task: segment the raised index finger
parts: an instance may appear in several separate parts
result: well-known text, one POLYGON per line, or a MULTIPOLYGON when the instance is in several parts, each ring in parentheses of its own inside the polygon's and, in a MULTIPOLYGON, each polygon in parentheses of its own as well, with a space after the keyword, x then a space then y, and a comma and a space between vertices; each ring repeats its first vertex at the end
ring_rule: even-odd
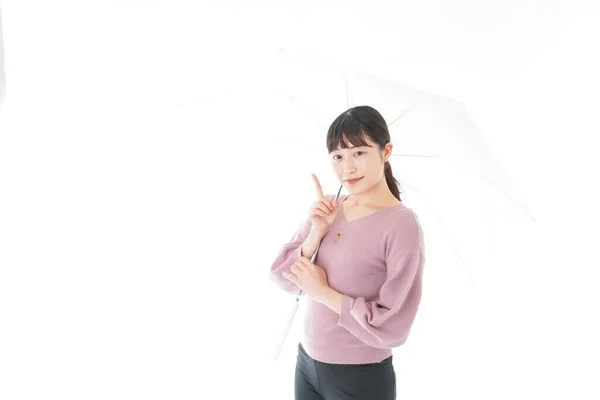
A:
POLYGON ((311 174, 316 188, 316 192, 319 199, 323 198, 324 197, 323 193, 322 188, 316 175, 312 174, 311 174))

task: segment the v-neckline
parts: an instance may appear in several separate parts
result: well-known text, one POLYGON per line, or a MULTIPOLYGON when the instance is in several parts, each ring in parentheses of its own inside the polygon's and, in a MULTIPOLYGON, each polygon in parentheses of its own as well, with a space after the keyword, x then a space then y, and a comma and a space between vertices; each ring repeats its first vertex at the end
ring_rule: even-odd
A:
POLYGON ((351 194, 347 194, 345 198, 340 202, 340 208, 339 213, 341 216, 343 226, 344 225, 348 225, 353 224, 366 219, 375 215, 383 212, 388 210, 392 210, 397 208, 404 207, 404 205, 402 202, 393 206, 389 207, 383 208, 372 213, 354 220, 350 221, 347 220, 345 215, 343 211, 343 203, 351 194))

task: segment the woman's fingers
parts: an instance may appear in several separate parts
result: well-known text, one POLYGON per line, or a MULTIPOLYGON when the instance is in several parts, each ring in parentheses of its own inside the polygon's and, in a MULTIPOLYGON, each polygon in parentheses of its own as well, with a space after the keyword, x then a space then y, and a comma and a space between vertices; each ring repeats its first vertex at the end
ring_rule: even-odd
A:
POLYGON ((330 216, 334 214, 336 210, 335 209, 331 210, 322 206, 318 206, 314 208, 313 213, 324 216, 330 216), (320 213, 317 213, 317 211, 320 211, 320 213))
POLYGON ((325 201, 321 200, 320 203, 326 208, 331 211, 333 211, 333 206, 330 201, 325 201))
POLYGON ((316 209, 318 209, 322 211, 322 212, 329 213, 331 210, 328 208, 322 205, 318 205, 316 209))
POLYGON ((315 209, 320 209, 325 212, 330 212, 335 211, 336 207, 337 208, 335 203, 331 201, 317 201, 310 207, 314 210, 315 209))
POLYGON ((326 217, 327 217, 327 214, 321 210, 317 209, 314 212, 314 214, 319 216, 326 217))
POLYGON ((297 262, 290 267, 291 271, 295 273, 293 274, 299 275, 302 271, 303 273, 304 269, 306 266, 299 261, 297 262))
POLYGON ((287 278, 289 280, 295 283, 298 283, 296 282, 297 278, 296 275, 292 274, 289 274, 285 272, 282 272, 283 276, 287 278))
POLYGON ((316 209, 315 212, 317 214, 325 217, 329 217, 333 215, 334 213, 334 211, 325 210, 321 209, 316 209))
POLYGON ((312 176, 316 191, 317 198, 319 199, 323 198, 323 193, 322 188, 318 179, 315 174, 311 174, 312 176))
POLYGON ((336 210, 332 207, 333 208, 330 208, 324 205, 320 205, 316 207, 322 211, 328 213, 334 212, 336 210))

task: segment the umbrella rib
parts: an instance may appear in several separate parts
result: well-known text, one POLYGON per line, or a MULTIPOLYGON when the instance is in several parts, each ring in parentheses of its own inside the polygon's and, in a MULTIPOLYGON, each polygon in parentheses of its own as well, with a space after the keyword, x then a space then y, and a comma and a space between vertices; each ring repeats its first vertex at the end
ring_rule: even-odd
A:
POLYGON ((410 107, 399 116, 395 119, 389 124, 388 123, 388 128, 403 116, 415 107, 415 104, 414 104, 410 107))
POLYGON ((454 250, 462 265, 473 287, 475 287, 474 282, 470 275, 462 257, 461 256, 448 231, 444 225, 441 221, 438 215, 430 205, 425 198, 420 192, 420 191, 416 189, 409 184, 403 184, 410 188, 417 193, 418 193, 421 198, 425 203, 429 209, 434 215, 434 216, 442 228, 454 250))
POLYGON ((392 154, 392 156, 407 157, 415 157, 432 158, 441 158, 440 156, 434 155, 422 155, 410 154, 394 153, 396 154, 392 154))
MULTIPOLYGON (((517 204, 518 207, 531 219, 535 222, 537 220, 526 210, 525 210, 521 204, 508 196, 502 190, 492 183, 485 177, 466 165, 456 161, 451 158, 439 155, 414 155, 415 157, 423 157, 438 158, 446 160, 451 162, 472 172, 476 176, 495 188, 505 197, 512 202, 517 204)), ((404 145, 407 147, 411 147, 419 150, 424 151, 424 150, 412 145, 404 145)), ((392 156, 413 156, 413 155, 399 154, 392 154, 392 156)))

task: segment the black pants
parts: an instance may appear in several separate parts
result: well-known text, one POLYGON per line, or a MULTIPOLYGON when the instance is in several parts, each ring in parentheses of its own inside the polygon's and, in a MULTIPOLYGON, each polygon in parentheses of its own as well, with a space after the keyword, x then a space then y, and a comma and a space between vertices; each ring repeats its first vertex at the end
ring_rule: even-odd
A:
POLYGON ((299 343, 295 375, 295 400, 344 400, 348 399, 383 400, 396 400, 396 378, 391 356, 379 363, 359 364, 336 364, 324 363, 313 359, 306 352, 301 343, 299 343))

